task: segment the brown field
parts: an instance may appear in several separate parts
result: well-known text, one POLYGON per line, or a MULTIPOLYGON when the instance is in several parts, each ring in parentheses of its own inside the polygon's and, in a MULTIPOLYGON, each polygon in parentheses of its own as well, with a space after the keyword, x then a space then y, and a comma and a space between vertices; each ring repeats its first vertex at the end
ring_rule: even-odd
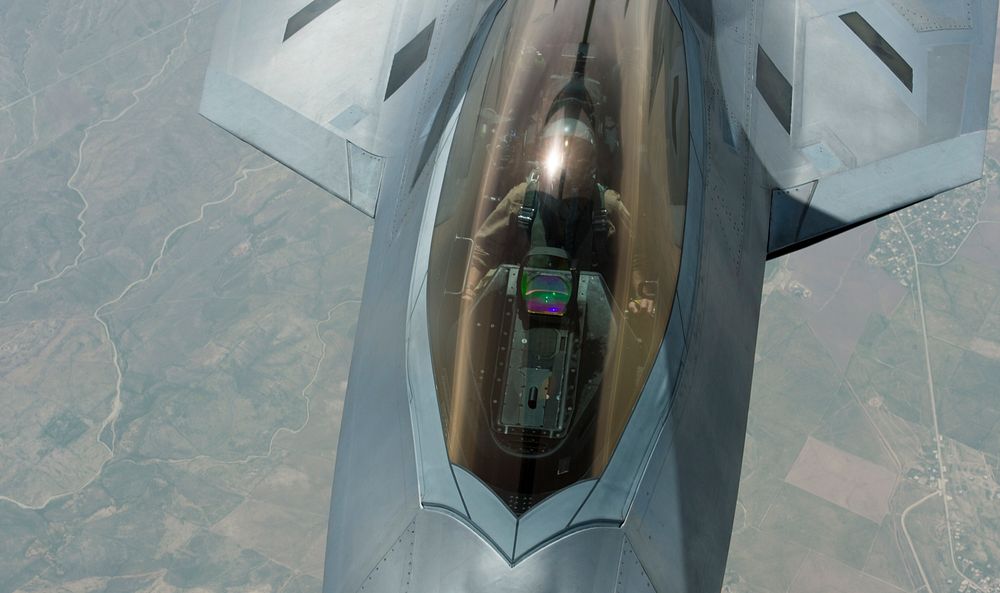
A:
POLYGON ((826 556, 813 552, 806 559, 789 589, 789 593, 894 593, 904 591, 895 586, 868 575, 826 556))
POLYGON ((877 523, 881 522, 889 511, 889 501, 896 484, 896 475, 886 468, 843 451, 809 437, 785 479, 790 484, 877 523))

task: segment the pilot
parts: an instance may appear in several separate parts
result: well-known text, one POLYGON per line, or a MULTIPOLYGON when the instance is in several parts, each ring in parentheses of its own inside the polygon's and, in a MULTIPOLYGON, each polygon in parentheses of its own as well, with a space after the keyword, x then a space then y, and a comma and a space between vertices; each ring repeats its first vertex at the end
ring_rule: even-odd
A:
MULTIPOLYGON (((568 109, 553 113, 541 134, 539 167, 523 182, 512 188, 477 230, 463 297, 472 300, 484 275, 504 263, 518 263, 531 247, 554 247, 564 250, 575 268, 600 272, 608 283, 613 282, 609 275, 614 265, 613 247, 630 228, 629 214, 618 193, 598 183, 596 135, 592 127, 581 116, 574 116, 568 109)), ((634 296, 626 306, 631 313, 654 313, 654 300, 639 292, 642 285, 641 261, 634 256, 631 267, 630 287, 634 296)))

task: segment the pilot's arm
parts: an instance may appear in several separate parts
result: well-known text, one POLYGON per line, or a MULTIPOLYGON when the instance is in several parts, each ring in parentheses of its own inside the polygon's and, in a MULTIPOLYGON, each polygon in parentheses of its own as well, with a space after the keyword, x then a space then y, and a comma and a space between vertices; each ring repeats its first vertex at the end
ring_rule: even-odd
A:
MULTIPOLYGON (((641 312, 651 314, 655 313, 655 301, 647 295, 643 294, 642 289, 644 278, 644 257, 641 244, 637 244, 632 251, 630 266, 630 283, 631 297, 627 306, 629 312, 634 313, 641 312)), ((618 235, 618 240, 627 241, 633 232, 631 216, 617 192, 609 189, 605 193, 605 203, 612 226, 610 236, 618 235)))
POLYGON ((528 183, 521 183, 511 189, 486 219, 476 232, 470 263, 463 292, 463 298, 472 298, 480 281, 486 273, 503 263, 502 259, 505 249, 509 248, 510 233, 516 229, 515 219, 523 203, 528 183))

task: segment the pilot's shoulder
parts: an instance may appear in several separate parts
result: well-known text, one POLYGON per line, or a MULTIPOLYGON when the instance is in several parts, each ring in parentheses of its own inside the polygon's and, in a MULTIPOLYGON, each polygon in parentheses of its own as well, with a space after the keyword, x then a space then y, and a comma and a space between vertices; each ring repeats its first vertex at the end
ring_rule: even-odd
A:
POLYGON ((523 182, 513 187, 509 192, 508 192, 503 201, 506 202, 509 207, 516 208, 520 208, 524 201, 525 195, 527 191, 527 182, 523 182))
POLYGON ((627 224, 631 217, 630 213, 622 201, 620 194, 614 190, 606 189, 604 195, 604 201, 605 207, 612 218, 612 220, 622 224, 627 224))
POLYGON ((605 207, 610 210, 621 206, 621 198, 620 194, 616 191, 607 187, 604 191, 604 197, 605 207))

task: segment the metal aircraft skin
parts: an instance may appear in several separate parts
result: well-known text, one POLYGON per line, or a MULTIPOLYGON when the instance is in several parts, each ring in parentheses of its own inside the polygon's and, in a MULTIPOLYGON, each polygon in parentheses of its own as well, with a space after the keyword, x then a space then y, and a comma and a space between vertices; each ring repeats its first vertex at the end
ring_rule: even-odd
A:
POLYGON ((563 593, 718 593, 722 584, 739 484, 765 260, 981 177, 997 12, 994 0, 232 0, 222 15, 205 86, 201 113, 374 219, 374 231, 337 452, 325 571, 324 593, 563 593))

